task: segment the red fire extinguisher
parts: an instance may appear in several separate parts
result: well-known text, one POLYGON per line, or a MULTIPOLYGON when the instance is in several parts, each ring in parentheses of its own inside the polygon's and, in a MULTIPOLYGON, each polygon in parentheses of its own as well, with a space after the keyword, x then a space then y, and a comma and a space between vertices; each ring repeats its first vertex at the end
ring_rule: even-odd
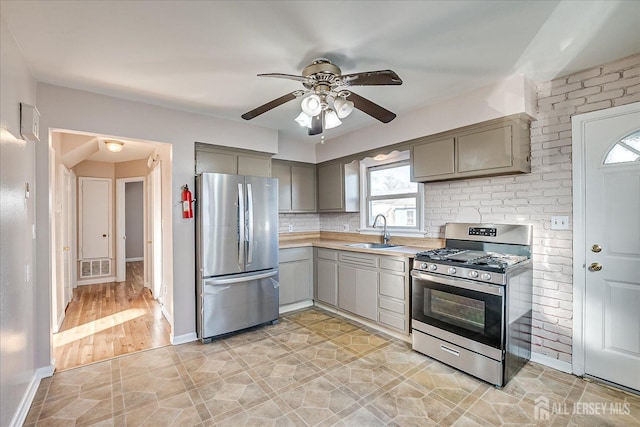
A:
POLYGON ((193 217, 192 200, 192 194, 187 185, 182 186, 182 202, 183 218, 188 219, 193 217))

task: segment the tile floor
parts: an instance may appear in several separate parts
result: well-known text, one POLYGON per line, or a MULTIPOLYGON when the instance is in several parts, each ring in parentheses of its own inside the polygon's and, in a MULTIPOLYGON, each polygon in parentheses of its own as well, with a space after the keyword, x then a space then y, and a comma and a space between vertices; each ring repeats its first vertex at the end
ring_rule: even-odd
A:
POLYGON ((150 350, 59 373, 42 381, 24 425, 63 426, 212 426, 290 426, 320 425, 357 426, 404 426, 449 425, 461 426, 514 425, 618 425, 623 426, 640 425, 640 397, 611 389, 531 362, 502 390, 498 389, 412 351, 410 345, 323 310, 312 308, 282 316, 278 324, 261 327, 204 345, 198 342, 150 350))

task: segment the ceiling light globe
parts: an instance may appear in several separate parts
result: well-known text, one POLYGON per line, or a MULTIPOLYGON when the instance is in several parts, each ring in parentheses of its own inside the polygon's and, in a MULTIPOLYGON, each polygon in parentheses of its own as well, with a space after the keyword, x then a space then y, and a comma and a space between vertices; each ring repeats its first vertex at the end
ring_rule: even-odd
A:
POLYGON ((354 103, 343 98, 337 98, 334 102, 334 106, 336 113, 339 118, 345 118, 350 115, 354 108, 354 103))
POLYGON ((303 111, 297 116, 295 120, 300 126, 308 128, 311 128, 312 121, 312 117, 303 111))
POLYGON ((117 141, 105 141, 105 145, 108 150, 115 153, 122 151, 124 143, 117 141))
POLYGON ((301 107, 304 112, 310 116, 315 116, 319 114, 322 110, 322 106, 320 97, 314 94, 304 99, 301 104, 301 107))
POLYGON ((336 113, 336 112, 331 109, 329 109, 325 111, 325 129, 331 129, 336 127, 342 124, 336 113))

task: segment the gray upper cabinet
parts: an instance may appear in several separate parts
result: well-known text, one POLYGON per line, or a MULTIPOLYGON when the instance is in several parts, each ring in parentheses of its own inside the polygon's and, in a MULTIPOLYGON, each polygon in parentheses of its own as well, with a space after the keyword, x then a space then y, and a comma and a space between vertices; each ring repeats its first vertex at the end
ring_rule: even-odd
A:
POLYGON ((195 174, 206 172, 253 176, 271 177, 271 153, 263 153, 255 151, 236 149, 201 143, 195 143, 195 174))
POLYGON ((317 169, 318 183, 318 211, 323 212, 359 212, 359 161, 352 161, 354 162, 344 164, 339 162, 319 165, 317 169))
POLYGON ((279 212, 316 212, 316 168, 314 164, 273 160, 272 165, 272 177, 279 179, 279 212))
POLYGON ((435 135, 417 139, 411 145, 411 158, 412 180, 420 182, 437 181, 443 180, 530 172, 530 117, 522 114, 489 121, 435 135))

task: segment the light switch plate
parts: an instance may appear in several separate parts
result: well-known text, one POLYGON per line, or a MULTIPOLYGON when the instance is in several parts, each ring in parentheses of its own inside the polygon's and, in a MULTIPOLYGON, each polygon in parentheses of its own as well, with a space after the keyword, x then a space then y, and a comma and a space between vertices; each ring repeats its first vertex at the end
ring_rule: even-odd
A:
POLYGON ((569 217, 567 216, 552 216, 551 219, 551 229, 554 230, 568 230, 569 228, 569 217))
POLYGON ((293 232, 294 231, 294 227, 293 224, 289 224, 288 226, 288 230, 289 232, 293 232))

